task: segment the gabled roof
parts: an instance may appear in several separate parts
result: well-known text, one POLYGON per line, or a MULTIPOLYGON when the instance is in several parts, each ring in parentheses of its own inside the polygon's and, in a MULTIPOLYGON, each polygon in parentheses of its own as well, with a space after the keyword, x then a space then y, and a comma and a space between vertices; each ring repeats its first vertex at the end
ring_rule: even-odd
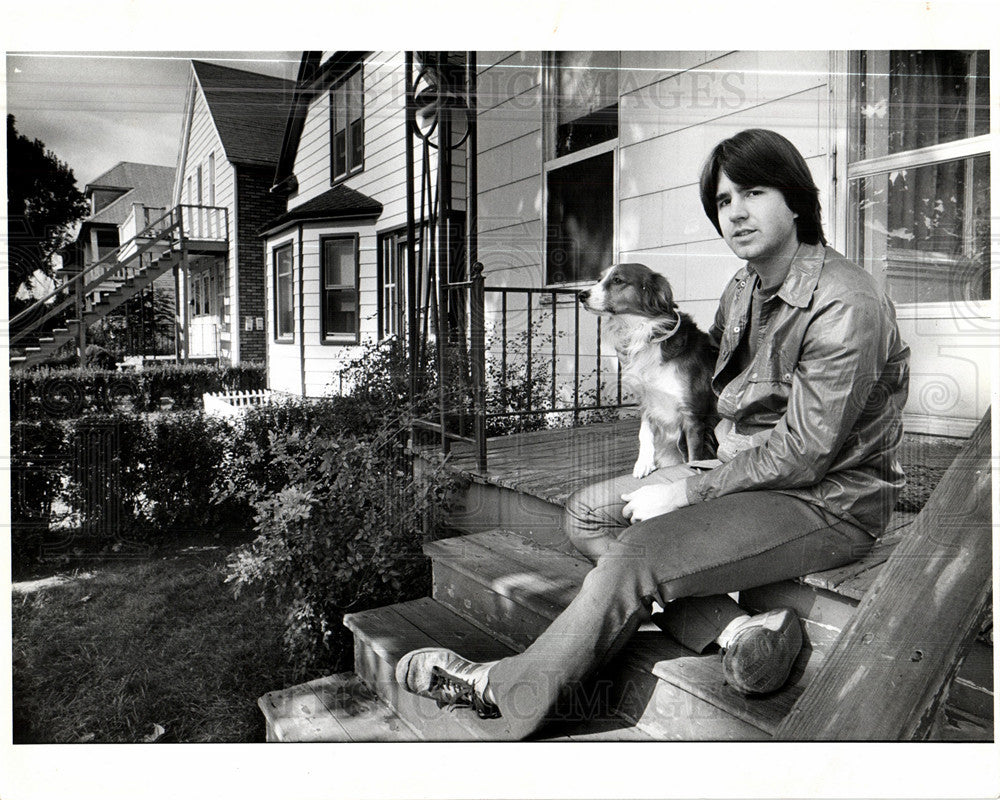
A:
POLYGON ((365 195, 342 184, 338 184, 320 195, 273 219, 263 226, 259 235, 269 234, 296 222, 378 217, 384 208, 381 203, 365 195))
POLYGON ((123 194, 95 214, 82 221, 84 225, 102 224, 119 225, 127 218, 133 204, 140 204, 153 208, 170 206, 175 169, 171 167, 131 162, 119 162, 118 164, 86 185, 84 190, 85 196, 90 197, 95 189, 118 189, 125 190, 123 194))
POLYGON ((201 61, 192 61, 192 66, 207 103, 227 157, 230 162, 255 166, 275 166, 278 160, 294 87, 294 82, 271 76, 216 65, 201 61))

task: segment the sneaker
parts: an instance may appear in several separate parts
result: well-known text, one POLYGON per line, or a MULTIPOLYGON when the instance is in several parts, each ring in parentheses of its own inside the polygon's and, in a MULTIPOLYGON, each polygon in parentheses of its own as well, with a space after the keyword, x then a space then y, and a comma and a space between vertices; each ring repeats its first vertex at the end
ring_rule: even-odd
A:
POLYGON ((435 700, 439 707, 472 708, 482 719, 500 717, 499 707, 485 698, 489 669, 497 662, 479 663, 469 661, 450 650, 442 648, 423 648, 406 653, 396 665, 396 682, 410 692, 435 700))
POLYGON ((723 655, 723 671, 727 683, 744 694, 763 694, 779 690, 787 681, 793 665, 802 647, 801 625, 793 609, 783 608, 759 614, 748 619, 734 632, 723 655))

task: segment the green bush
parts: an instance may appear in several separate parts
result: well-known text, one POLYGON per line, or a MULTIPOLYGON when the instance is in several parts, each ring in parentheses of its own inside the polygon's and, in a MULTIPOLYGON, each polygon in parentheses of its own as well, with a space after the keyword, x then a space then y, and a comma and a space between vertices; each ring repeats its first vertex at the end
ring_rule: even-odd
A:
POLYGON ((343 614, 426 595, 429 591, 429 566, 421 551, 425 530, 434 527, 448 491, 447 482, 438 474, 417 482, 413 479, 405 446, 406 429, 395 423, 364 435, 351 435, 306 424, 293 430, 270 431, 266 447, 254 449, 247 473, 266 476, 259 482, 241 484, 254 511, 258 536, 253 543, 238 550, 229 562, 227 579, 238 592, 253 587, 264 598, 283 602, 287 607, 286 643, 292 664, 301 673, 321 667, 334 670, 349 667, 350 639, 342 625, 343 614))
POLYGON ((65 475, 66 447, 64 433, 60 424, 50 419, 36 422, 12 421, 11 427, 11 542, 13 563, 20 565, 37 558, 48 533, 53 502, 58 495, 65 475))
POLYGON ((71 550, 100 551, 126 544, 154 545, 165 537, 192 530, 211 531, 251 526, 250 506, 244 501, 216 501, 212 490, 234 441, 234 426, 227 421, 209 417, 200 412, 185 411, 151 415, 130 413, 92 414, 65 421, 12 422, 12 512, 15 566, 25 568, 41 556, 59 558, 71 550), (64 502, 73 516, 58 530, 50 530, 51 509, 56 498, 64 502))
POLYGON ((432 473, 416 482, 407 450, 409 394, 408 362, 398 342, 367 346, 342 374, 350 395, 261 407, 244 414, 216 484, 216 502, 251 507, 258 535, 254 542, 233 554, 226 577, 237 593, 254 589, 263 598, 284 604, 287 611, 285 639, 291 663, 300 675, 320 668, 332 670, 350 668, 351 638, 342 625, 343 614, 426 595, 430 588, 429 564, 420 551, 427 532, 437 529, 451 486, 441 473, 432 473))
POLYGON ((249 363, 232 366, 219 366, 192 364, 165 364, 134 371, 121 371, 84 368, 22 370, 12 371, 10 378, 11 414, 13 419, 36 419, 41 417, 70 418, 89 412, 109 413, 117 410, 150 411, 160 408, 160 397, 170 397, 176 409, 201 409, 203 393, 264 389, 266 381, 266 370, 262 364, 249 363))
POLYGON ((190 530, 215 530, 241 518, 236 506, 213 502, 213 487, 233 434, 233 428, 228 422, 194 411, 181 411, 146 419, 129 467, 133 471, 129 478, 133 530, 140 538, 190 530))

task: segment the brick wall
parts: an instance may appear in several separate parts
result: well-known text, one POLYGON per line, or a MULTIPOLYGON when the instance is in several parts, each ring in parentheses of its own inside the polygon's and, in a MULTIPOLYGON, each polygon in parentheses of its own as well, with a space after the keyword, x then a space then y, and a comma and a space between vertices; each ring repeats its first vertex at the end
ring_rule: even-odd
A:
POLYGON ((239 318, 232 321, 238 327, 240 344, 239 361, 266 361, 266 343, 268 314, 265 304, 265 279, 264 242, 258 234, 265 223, 286 211, 286 199, 268 192, 273 182, 274 169, 236 166, 237 209, 238 265, 239 318), (245 322, 248 316, 254 319, 254 329, 247 332, 245 322), (265 323, 260 330, 255 322, 262 317, 265 323))

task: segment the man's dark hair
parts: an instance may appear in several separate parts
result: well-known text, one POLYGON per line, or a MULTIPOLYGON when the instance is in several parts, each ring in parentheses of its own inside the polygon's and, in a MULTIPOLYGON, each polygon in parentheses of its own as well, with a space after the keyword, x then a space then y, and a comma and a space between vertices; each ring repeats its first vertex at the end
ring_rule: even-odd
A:
POLYGON ((720 170, 735 184, 743 187, 760 186, 774 187, 781 192, 789 208, 798 215, 796 221, 798 240, 807 244, 827 244, 822 227, 818 190, 802 155, 790 141, 774 131, 763 129, 747 129, 716 145, 703 168, 700 181, 700 191, 703 208, 716 230, 721 235, 716 197, 720 170))

